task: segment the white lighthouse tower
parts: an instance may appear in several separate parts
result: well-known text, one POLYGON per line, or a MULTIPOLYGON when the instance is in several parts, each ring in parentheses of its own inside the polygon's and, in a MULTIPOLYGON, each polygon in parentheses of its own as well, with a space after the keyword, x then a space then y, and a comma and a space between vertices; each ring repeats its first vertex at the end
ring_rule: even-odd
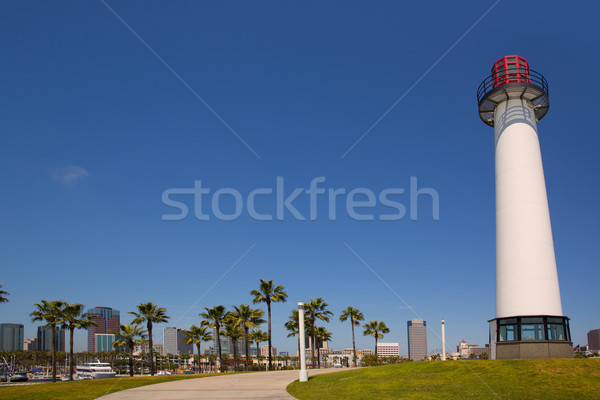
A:
POLYGON ((494 127, 496 203, 496 316, 490 322, 490 355, 493 359, 573 357, 569 326, 569 319, 563 316, 543 167, 536 123, 547 114, 549 106, 548 83, 542 75, 530 69, 526 59, 515 55, 504 57, 494 63, 491 76, 485 79, 479 87, 477 95, 480 117, 488 125, 494 127))

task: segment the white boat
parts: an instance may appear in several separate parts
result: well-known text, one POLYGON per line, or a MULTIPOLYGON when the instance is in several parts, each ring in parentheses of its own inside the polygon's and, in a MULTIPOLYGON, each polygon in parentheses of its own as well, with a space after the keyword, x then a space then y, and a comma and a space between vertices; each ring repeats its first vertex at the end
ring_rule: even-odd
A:
POLYGON ((97 361, 96 362, 86 363, 82 365, 78 365, 76 368, 76 379, 97 379, 112 378, 116 376, 116 372, 112 370, 110 364, 97 361))

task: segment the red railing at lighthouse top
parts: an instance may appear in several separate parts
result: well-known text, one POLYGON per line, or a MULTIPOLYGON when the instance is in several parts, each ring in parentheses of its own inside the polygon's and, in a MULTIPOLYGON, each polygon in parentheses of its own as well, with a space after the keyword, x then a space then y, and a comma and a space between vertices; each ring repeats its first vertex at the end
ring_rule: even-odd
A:
POLYGON ((515 55, 510 55, 497 60, 493 65, 491 75, 482 81, 477 90, 477 101, 480 117, 484 123, 490 126, 494 126, 494 115, 496 106, 503 101, 516 98, 529 102, 534 109, 535 115, 538 121, 542 119, 549 109, 549 97, 548 82, 541 74, 529 68, 529 64, 525 58, 515 55))
POLYGON ((495 87, 509 83, 519 82, 520 83, 531 83, 530 71, 528 63, 526 59, 516 55, 506 56, 496 61, 494 64, 491 72, 493 87, 495 87))

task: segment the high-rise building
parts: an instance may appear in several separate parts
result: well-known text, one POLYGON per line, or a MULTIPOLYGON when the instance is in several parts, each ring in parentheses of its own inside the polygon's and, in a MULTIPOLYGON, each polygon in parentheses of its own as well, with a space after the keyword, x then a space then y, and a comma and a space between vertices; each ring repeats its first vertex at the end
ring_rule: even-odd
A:
POLYGON ((96 347, 95 342, 95 334, 114 334, 119 332, 120 322, 120 311, 107 307, 96 307, 88 310, 88 313, 94 314, 90 319, 96 323, 96 326, 92 325, 87 329, 88 337, 88 352, 95 352, 96 347))
POLYGON ((399 357, 399 343, 378 343, 377 346, 377 350, 378 356, 385 357, 390 357, 392 356, 399 357))
POLYGON ((24 331, 24 325, 20 324, 6 323, 2 323, 0 326, 0 351, 23 351, 24 331))
MULTIPOLYGON (((305 334, 305 349, 312 349, 312 336, 307 334, 306 336, 305 334)), ((317 345, 319 349, 327 349, 328 347, 328 343, 327 341, 323 341, 319 339, 316 339, 317 345)))
MULTIPOLYGON (((225 337, 221 335, 220 340, 221 350, 223 354, 233 355, 233 343, 231 338, 225 337)), ((236 355, 243 355, 245 352, 245 338, 241 337, 236 343, 236 355)), ((213 335, 212 333, 213 341, 213 345, 214 353, 217 354, 218 350, 216 339, 217 337, 216 332, 216 328, 213 328, 213 335)), ((249 353, 252 346, 252 342, 249 345, 249 353)), ((223 332, 221 329, 221 333, 223 332)))
POLYGON ((116 339, 116 334, 96 334, 94 339, 95 345, 94 352, 99 353, 99 352, 118 351, 118 349, 111 346, 116 339))
POLYGON ((595 330, 591 330, 587 333, 588 345, 587 344, 588 350, 589 350, 593 352, 596 351, 600 351, 600 329, 593 329, 595 330))
POLYGON ((24 340, 23 350, 26 351, 34 351, 38 350, 37 342, 37 338, 35 337, 27 339, 24 340))
POLYGON ((408 338, 408 356, 411 360, 416 361, 424 360, 427 355, 427 333, 426 322, 421 319, 412 319, 407 322, 408 338))
MULTIPOLYGON (((260 349, 261 353, 261 356, 268 357, 269 353, 268 352, 269 346, 267 345, 262 345, 260 349)), ((277 353, 277 348, 273 346, 271 348, 271 352, 273 358, 277 353)))
MULTIPOLYGON (((39 325, 37 333, 37 344, 38 350, 45 351, 52 351, 52 327, 40 326, 39 325)), ((65 330, 57 327, 55 329, 55 335, 56 351, 65 351, 65 330)))
POLYGON ((180 328, 172 327, 165 327, 163 330, 163 348, 164 354, 180 355, 181 354, 192 354, 193 350, 193 344, 188 345, 183 342, 185 338, 185 330, 180 328))

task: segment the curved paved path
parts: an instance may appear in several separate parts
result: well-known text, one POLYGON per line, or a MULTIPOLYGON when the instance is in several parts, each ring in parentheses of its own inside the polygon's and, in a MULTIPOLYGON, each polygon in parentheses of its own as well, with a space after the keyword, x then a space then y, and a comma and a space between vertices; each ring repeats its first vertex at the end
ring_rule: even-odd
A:
MULTIPOLYGON (((98 398, 97 400, 168 400, 203 399, 295 399, 286 392, 287 385, 297 379, 299 375, 298 369, 290 371, 278 371, 228 375, 219 376, 160 383, 121 391, 98 398)), ((309 370, 309 376, 341 370, 332 368, 331 369, 309 370)))

